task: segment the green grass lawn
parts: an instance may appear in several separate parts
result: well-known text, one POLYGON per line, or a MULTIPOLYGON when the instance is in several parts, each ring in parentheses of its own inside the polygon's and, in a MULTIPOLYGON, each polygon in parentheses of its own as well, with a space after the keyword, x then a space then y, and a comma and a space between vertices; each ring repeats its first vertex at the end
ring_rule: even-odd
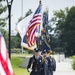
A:
POLYGON ((24 58, 19 58, 19 56, 24 56, 22 55, 12 55, 11 60, 12 65, 15 75, 29 75, 28 71, 26 70, 28 69, 22 68, 19 67, 22 62, 23 62, 24 58))
POLYGON ((22 68, 13 68, 15 75, 29 75, 29 74, 26 69, 22 68))

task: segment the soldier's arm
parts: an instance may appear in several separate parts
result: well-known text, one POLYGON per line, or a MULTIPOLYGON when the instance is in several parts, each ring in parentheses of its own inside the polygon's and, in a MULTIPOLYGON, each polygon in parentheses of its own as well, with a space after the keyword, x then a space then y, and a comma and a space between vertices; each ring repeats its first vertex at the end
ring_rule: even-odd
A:
POLYGON ((27 68, 28 72, 31 72, 32 70, 31 66, 32 62, 32 59, 34 58, 30 58, 28 64, 27 68))

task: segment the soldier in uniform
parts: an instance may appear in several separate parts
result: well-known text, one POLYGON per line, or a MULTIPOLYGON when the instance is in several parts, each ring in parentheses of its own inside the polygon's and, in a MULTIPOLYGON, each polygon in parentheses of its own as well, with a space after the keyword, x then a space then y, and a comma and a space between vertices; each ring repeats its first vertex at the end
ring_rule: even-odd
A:
POLYGON ((47 50, 47 56, 51 63, 49 64, 51 64, 49 68, 50 71, 49 72, 50 74, 48 75, 53 75, 53 73, 56 69, 56 62, 54 58, 54 57, 51 56, 52 51, 51 50, 47 50))
POLYGON ((48 56, 47 54, 47 50, 44 50, 43 52, 44 62, 45 60, 44 65, 44 74, 47 75, 51 75, 51 61, 48 56))
POLYGON ((43 72, 44 74, 44 69, 43 71, 44 67, 44 64, 42 60, 42 56, 39 55, 39 51, 41 51, 37 48, 35 48, 34 51, 35 51, 33 56, 30 58, 27 68, 28 72, 30 72, 30 75, 44 75, 43 72))

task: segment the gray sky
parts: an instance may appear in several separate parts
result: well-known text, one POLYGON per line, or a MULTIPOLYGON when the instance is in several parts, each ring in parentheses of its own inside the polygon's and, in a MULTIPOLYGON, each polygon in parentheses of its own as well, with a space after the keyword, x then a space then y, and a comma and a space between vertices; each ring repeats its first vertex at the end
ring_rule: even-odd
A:
MULTIPOLYGON (((53 15, 53 11, 57 10, 64 9, 67 7, 69 7, 69 8, 73 6, 75 6, 75 0, 42 0, 42 10, 43 12, 46 8, 47 6, 49 10, 49 18, 50 20, 53 15)), ((22 16, 22 0, 13 0, 12 8, 11 12, 12 14, 11 23, 12 27, 11 25, 12 28, 11 29, 15 30, 15 26, 18 20, 18 18, 22 16)), ((23 0, 23 16, 24 16, 26 12, 30 9, 31 9, 34 13, 39 4, 39 0, 23 0)), ((5 15, 6 16, 8 13, 5 14, 5 15)), ((3 3, 6 4, 6 2, 3 3)), ((3 15, 4 17, 4 14, 3 15)))

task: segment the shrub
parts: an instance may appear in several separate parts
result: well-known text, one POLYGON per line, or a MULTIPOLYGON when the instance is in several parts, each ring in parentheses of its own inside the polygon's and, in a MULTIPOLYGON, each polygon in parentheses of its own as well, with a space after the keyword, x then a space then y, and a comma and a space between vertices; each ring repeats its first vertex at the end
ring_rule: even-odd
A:
POLYGON ((75 59, 73 59, 72 67, 75 71, 75 59))
POLYGON ((13 48, 12 50, 11 48, 11 53, 18 53, 16 54, 21 53, 21 49, 19 48, 13 48))

